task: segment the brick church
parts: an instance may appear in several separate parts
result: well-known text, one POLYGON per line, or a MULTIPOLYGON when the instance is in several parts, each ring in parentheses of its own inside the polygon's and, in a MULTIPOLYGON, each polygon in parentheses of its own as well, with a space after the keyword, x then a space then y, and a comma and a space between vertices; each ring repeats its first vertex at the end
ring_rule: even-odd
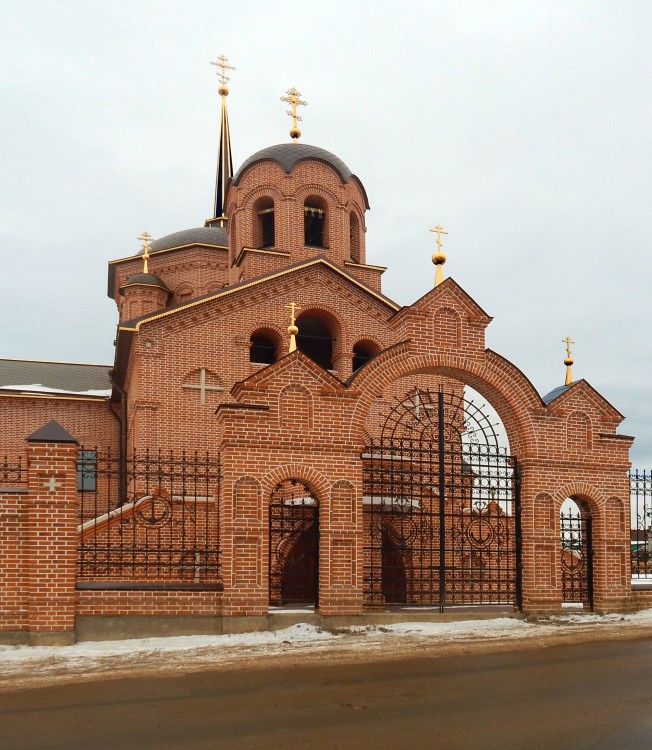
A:
POLYGON ((428 293, 404 307, 382 293, 383 267, 366 262, 365 225, 369 203, 363 182, 339 156, 301 141, 295 108, 303 103, 294 88, 286 94, 293 120, 289 142, 259 150, 233 171, 227 112, 227 60, 219 57, 221 129, 213 216, 202 225, 153 240, 146 232, 133 255, 109 261, 108 292, 119 312, 114 363, 110 366, 0 360, 1 456, 0 641, 39 643, 157 632, 220 632, 267 627, 275 613, 299 609, 326 622, 410 609, 439 613, 459 607, 547 614, 567 603, 601 611, 631 608, 628 459, 632 439, 616 433, 623 416, 585 380, 572 381, 569 350, 567 383, 542 398, 519 368, 484 345, 491 316, 452 278, 443 278, 442 227, 436 227, 436 282, 428 293), (576 510, 567 516, 563 509, 570 498, 576 510))

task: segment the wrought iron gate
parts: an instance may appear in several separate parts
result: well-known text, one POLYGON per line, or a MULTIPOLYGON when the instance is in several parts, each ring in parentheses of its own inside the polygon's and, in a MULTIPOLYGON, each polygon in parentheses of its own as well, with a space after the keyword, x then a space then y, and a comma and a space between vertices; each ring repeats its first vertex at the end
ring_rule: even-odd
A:
POLYGON ((494 423, 473 402, 465 400, 461 387, 459 392, 412 390, 385 416, 377 441, 370 444, 363 455, 365 543, 364 548, 364 594, 367 607, 390 604, 435 605, 442 610, 449 605, 509 604, 521 607, 520 550, 520 511, 517 461, 499 443, 494 423))
POLYGON ((592 520, 587 508, 581 508, 576 504, 576 508, 570 508, 560 513, 561 561, 562 602, 567 603, 582 603, 586 608, 591 609, 593 604, 592 537, 592 520))
POLYGON ((317 501, 307 485, 295 480, 290 480, 277 485, 270 499, 269 528, 269 580, 270 604, 279 605, 291 603, 318 604, 319 550, 319 518, 317 501))

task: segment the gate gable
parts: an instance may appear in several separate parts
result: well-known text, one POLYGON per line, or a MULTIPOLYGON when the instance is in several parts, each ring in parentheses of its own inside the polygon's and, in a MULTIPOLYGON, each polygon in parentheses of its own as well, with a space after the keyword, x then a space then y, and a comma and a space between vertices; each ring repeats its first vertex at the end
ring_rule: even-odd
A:
POLYGON ((547 406, 547 411, 559 414, 581 411, 592 416, 593 420, 602 422, 601 427, 605 428, 611 425, 616 426, 623 421, 624 416, 614 407, 597 391, 586 380, 582 379, 573 383, 551 402, 547 406))
POLYGON ((446 279, 443 283, 428 292, 408 308, 402 308, 390 321, 390 325, 396 332, 399 338, 410 338, 415 349, 423 347, 429 351, 434 345, 439 349, 463 350, 467 356, 472 353, 483 354, 485 347, 485 329, 492 319, 453 279, 446 279))

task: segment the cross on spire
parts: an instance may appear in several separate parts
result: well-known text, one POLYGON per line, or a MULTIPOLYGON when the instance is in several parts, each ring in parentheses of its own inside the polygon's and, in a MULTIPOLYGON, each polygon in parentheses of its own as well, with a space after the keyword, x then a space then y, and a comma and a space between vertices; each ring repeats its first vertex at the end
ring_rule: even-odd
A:
POLYGON ((442 249, 441 234, 448 234, 448 230, 444 230, 442 226, 439 224, 435 227, 430 229, 430 231, 436 233, 437 237, 436 241, 437 245, 437 249, 432 256, 432 262, 436 267, 435 286, 438 286, 443 280, 443 265, 446 261, 446 256, 442 249))
POLYGON ((573 381, 572 372, 572 366, 574 363, 571 352, 571 344, 576 343, 568 336, 561 342, 566 344, 566 358, 564 359, 564 363, 566 366, 566 372, 565 385, 571 385, 573 381))
POLYGON ((307 101, 301 99, 301 93, 295 88, 293 87, 288 89, 285 96, 280 98, 281 100, 290 104, 292 108, 286 112, 292 117, 292 127, 290 131, 290 135, 293 140, 297 141, 301 134, 300 130, 298 127, 297 122, 303 120, 297 113, 297 106, 307 106, 307 101))
POLYGON ((224 96, 228 95, 228 88, 226 85, 230 79, 226 74, 226 70, 236 70, 236 67, 230 65, 227 57, 223 53, 217 57, 215 61, 211 61, 210 64, 215 66, 219 69, 216 74, 220 83, 219 93, 224 96))
POLYGON ((217 226, 224 227, 227 218, 225 208, 226 189, 229 181, 233 175, 233 169, 228 118, 226 101, 229 91, 227 84, 230 79, 225 71, 236 70, 235 66, 230 65, 225 55, 222 54, 209 63, 217 68, 216 74, 220 82, 218 91, 221 97, 221 112, 220 135, 217 164, 214 202, 213 217, 205 221, 205 226, 217 226))
POLYGON ((200 404, 205 406, 206 400, 206 395, 207 391, 222 391, 225 389, 220 386, 215 386, 207 385, 206 380, 206 368, 201 368, 199 372, 199 385, 191 384, 183 384, 182 388, 198 390, 200 394, 200 404))
POLYGON ((291 313, 291 325, 295 325, 296 319, 296 312, 302 308, 296 304, 298 303, 292 302, 288 305, 285 306, 290 309, 291 313))
POLYGON ((148 263, 150 255, 150 243, 153 239, 151 235, 146 231, 142 233, 136 238, 142 242, 143 258, 143 273, 149 273, 148 267, 148 263))

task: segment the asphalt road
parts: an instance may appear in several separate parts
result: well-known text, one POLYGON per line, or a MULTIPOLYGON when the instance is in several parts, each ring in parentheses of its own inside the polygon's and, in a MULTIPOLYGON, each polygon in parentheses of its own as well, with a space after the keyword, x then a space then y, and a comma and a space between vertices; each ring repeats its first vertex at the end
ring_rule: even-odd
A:
POLYGON ((289 748, 379 750, 385 748, 508 749, 652 749, 652 639, 545 647, 538 649, 439 657, 425 651, 423 657, 341 664, 308 662, 304 665, 241 669, 221 669, 178 676, 146 677, 63 684, 0 694, 0 750, 69 750, 165 750, 289 748))

